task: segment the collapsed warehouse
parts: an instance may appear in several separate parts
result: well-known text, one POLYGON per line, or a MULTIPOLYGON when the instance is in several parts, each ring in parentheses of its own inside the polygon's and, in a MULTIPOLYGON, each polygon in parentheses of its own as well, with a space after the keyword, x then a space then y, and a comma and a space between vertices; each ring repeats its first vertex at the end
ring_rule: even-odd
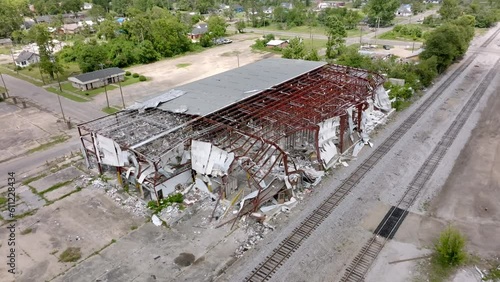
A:
POLYGON ((158 201, 171 194, 185 191, 194 187, 211 195, 212 199, 233 204, 239 202, 239 216, 254 211, 267 202, 282 203, 292 199, 294 189, 317 183, 324 171, 343 161, 342 156, 349 149, 355 157, 364 144, 370 144, 368 135, 376 119, 384 116, 383 111, 390 110, 390 103, 383 87, 384 76, 359 69, 319 62, 282 59, 267 59, 172 89, 117 113, 78 125, 84 155, 89 167, 96 165, 100 174, 106 169, 115 169, 122 179, 136 186, 143 198, 158 201))

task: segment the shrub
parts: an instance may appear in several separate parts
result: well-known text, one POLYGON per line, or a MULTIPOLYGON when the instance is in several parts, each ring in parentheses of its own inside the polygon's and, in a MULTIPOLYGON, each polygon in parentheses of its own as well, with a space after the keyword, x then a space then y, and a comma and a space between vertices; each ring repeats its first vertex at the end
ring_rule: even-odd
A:
POLYGON ((139 74, 137 73, 133 73, 132 77, 133 76, 135 78, 139 77, 139 74))
POLYGON ((456 266, 462 264, 466 258, 466 254, 464 249, 465 243, 465 237, 456 229, 450 226, 442 232, 435 246, 435 252, 436 258, 439 263, 444 266, 456 266))
POLYGON ((144 76, 143 75, 139 76, 139 81, 145 81, 148 79, 144 76))
POLYGON ((125 76, 130 76, 131 74, 131 72, 130 71, 126 71, 125 76))
POLYGON ((68 247, 64 252, 60 254, 59 261, 62 262, 74 262, 78 261, 81 257, 81 252, 80 248, 72 247, 68 247))
POLYGON ((166 198, 159 201, 160 205, 158 205, 156 201, 149 201, 147 205, 148 208, 152 210, 155 214, 160 212, 163 209, 173 204, 174 203, 182 203, 183 201, 183 195, 180 193, 176 193, 178 194, 174 194, 170 195, 166 198))

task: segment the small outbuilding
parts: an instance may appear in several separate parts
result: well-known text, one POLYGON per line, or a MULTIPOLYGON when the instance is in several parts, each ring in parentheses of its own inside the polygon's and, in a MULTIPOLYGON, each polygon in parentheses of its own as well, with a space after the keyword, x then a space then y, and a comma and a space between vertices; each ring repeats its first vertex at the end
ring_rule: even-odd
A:
POLYGON ((91 72, 85 73, 80 75, 69 77, 68 79, 72 84, 72 86, 79 89, 83 91, 88 90, 95 89, 107 85, 114 83, 118 83, 120 81, 124 81, 125 77, 125 71, 121 69, 116 67, 111 67, 113 68, 108 68, 91 72))
POLYGON ((267 48, 284 48, 288 46, 289 41, 287 40, 270 40, 266 45, 267 48))
POLYGON ((22 67, 26 67, 33 64, 38 63, 40 60, 40 56, 37 54, 29 51, 23 50, 18 56, 15 60, 16 67, 17 66, 22 67))

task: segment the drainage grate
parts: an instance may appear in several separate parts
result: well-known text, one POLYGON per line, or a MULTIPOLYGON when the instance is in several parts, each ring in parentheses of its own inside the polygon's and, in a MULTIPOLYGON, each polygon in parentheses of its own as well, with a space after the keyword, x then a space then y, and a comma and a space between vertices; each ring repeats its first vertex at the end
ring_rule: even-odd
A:
POLYGON ((384 237, 390 239, 392 239, 403 221, 408 213, 408 211, 403 210, 399 208, 392 206, 379 225, 373 233, 384 237))

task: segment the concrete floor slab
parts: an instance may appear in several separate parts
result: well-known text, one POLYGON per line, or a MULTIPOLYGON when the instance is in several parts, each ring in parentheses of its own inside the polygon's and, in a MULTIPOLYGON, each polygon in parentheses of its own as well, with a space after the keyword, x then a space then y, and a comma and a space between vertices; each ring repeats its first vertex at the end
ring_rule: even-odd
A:
POLYGON ((56 184, 72 180, 78 177, 83 174, 80 170, 72 166, 71 166, 49 175, 43 178, 36 181, 30 183, 29 185, 36 189, 39 193, 40 192, 44 191, 56 184))

